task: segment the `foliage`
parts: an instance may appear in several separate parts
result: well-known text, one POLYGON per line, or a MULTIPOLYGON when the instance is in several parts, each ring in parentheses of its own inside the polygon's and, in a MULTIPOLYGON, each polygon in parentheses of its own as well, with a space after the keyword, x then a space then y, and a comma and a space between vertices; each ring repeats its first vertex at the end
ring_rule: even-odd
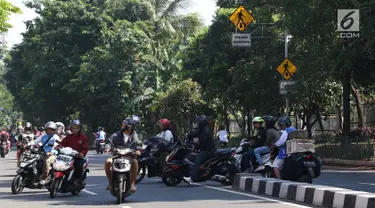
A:
POLYGON ((21 9, 13 5, 9 2, 6 0, 0 0, 0 31, 3 32, 7 32, 9 28, 12 28, 12 25, 7 22, 9 20, 9 16, 12 14, 20 14, 22 13, 21 9))

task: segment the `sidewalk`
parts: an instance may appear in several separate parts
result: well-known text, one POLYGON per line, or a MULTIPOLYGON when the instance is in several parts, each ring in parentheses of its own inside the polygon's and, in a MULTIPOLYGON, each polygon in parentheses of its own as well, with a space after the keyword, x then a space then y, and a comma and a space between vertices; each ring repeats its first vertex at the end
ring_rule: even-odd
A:
POLYGON ((351 160, 347 160, 331 158, 322 158, 323 162, 323 165, 327 166, 331 165, 334 166, 338 166, 343 167, 341 166, 352 167, 363 167, 374 168, 375 170, 375 161, 369 161, 351 160))

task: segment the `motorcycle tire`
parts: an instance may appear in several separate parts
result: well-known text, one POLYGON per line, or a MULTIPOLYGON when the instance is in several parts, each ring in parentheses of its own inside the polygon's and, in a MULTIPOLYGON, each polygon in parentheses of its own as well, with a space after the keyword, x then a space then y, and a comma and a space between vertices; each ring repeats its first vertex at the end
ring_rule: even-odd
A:
POLYGON ((162 177, 162 182, 167 186, 171 187, 176 186, 181 183, 182 179, 177 177, 173 175, 173 170, 171 169, 166 169, 162 177))
POLYGON ((1 152, 1 156, 0 154, 1 158, 3 158, 5 157, 5 153, 3 152, 1 152))
POLYGON ((222 181, 220 181, 221 184, 226 186, 231 185, 233 184, 236 173, 231 171, 232 172, 228 172, 226 175, 226 180, 222 181))
POLYGON ((50 190, 50 198, 55 198, 57 194, 60 182, 61 182, 62 178, 57 178, 57 179, 55 178, 52 182, 50 190))
POLYGON ((136 184, 137 184, 143 180, 145 176, 146 172, 146 167, 143 163, 139 163, 138 161, 138 175, 136 179, 136 184), (140 173, 141 171, 142 169, 142 173, 140 173))
POLYGON ((11 185, 11 189, 13 194, 18 194, 22 192, 24 188, 23 179, 24 178, 20 175, 16 175, 13 180, 11 185))
POLYGON ((308 174, 304 174, 302 175, 298 178, 297 182, 303 182, 307 183, 312 184, 313 178, 308 174))
POLYGON ((122 189, 121 189, 123 181, 122 183, 122 181, 118 181, 117 190, 117 202, 115 203, 120 204, 121 204, 124 198, 123 199, 122 193, 122 189))
POLYGON ((70 193, 74 196, 80 195, 79 194, 81 190, 79 189, 77 190, 75 190, 70 193))

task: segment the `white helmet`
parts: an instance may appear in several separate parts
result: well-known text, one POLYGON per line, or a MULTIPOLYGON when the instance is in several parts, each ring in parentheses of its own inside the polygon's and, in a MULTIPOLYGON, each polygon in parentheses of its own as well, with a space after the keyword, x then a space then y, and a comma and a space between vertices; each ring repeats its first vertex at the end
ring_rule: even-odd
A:
POLYGON ((58 129, 59 128, 61 127, 63 132, 64 132, 65 128, 64 124, 61 122, 57 122, 55 123, 58 129))
POLYGON ((45 126, 45 130, 50 129, 56 130, 57 128, 57 126, 55 122, 51 121, 50 121, 46 123, 45 126))

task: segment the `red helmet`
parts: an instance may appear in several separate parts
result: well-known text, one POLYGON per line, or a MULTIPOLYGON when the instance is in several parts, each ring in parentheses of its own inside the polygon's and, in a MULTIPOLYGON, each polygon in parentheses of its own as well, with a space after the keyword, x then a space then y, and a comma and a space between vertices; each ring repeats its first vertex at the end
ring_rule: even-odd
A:
POLYGON ((164 129, 171 127, 170 126, 170 121, 167 119, 160 119, 157 124, 164 129))

